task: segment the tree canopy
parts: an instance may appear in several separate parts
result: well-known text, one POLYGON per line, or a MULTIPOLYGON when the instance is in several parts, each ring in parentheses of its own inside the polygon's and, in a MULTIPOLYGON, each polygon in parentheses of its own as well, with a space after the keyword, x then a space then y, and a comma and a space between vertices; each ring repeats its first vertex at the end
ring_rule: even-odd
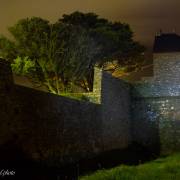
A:
POLYGON ((13 26, 9 28, 9 32, 13 35, 13 39, 9 39, 3 36, 0 37, 0 56, 7 59, 12 62, 13 70, 17 73, 28 76, 34 83, 46 86, 50 92, 58 94, 65 91, 72 91, 73 86, 79 86, 90 92, 92 88, 92 76, 93 68, 95 64, 102 66, 107 62, 110 62, 116 60, 120 66, 135 65, 142 58, 139 58, 144 50, 143 46, 133 40, 133 33, 128 24, 117 22, 111 22, 106 19, 100 18, 95 13, 87 13, 75 12, 68 15, 63 15, 56 23, 52 24, 46 20, 38 17, 28 18, 20 20, 13 26))

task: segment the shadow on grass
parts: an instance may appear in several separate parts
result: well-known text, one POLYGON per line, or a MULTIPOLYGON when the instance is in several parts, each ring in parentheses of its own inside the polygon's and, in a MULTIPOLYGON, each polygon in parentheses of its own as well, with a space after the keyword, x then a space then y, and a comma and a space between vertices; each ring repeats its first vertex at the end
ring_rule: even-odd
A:
POLYGON ((137 144, 132 145, 128 149, 120 150, 114 150, 107 152, 102 153, 98 155, 88 159, 83 159, 77 162, 72 164, 68 164, 60 167, 47 167, 42 164, 41 165, 32 161, 32 160, 27 158, 26 154, 22 152, 18 147, 12 147, 8 144, 0 148, 0 169, 14 171, 17 173, 13 176, 7 176, 2 179, 13 179, 42 180, 66 180, 64 179, 70 180, 74 180, 78 179, 78 176, 90 173, 96 170, 106 168, 111 168, 121 164, 135 165, 143 163, 149 161, 158 157, 158 154, 149 151, 144 147, 137 144))

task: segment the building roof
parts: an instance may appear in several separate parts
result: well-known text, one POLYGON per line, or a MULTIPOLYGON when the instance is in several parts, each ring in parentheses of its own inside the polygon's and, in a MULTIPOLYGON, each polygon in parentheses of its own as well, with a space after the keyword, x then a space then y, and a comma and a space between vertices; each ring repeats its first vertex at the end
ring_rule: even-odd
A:
POLYGON ((155 38, 153 52, 157 53, 162 52, 180 52, 180 36, 174 33, 161 33, 161 34, 156 36, 155 38))

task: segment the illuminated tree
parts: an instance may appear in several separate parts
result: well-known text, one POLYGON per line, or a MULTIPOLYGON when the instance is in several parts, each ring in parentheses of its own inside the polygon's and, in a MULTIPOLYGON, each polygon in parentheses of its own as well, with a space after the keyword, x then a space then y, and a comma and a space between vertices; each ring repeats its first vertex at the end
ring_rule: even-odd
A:
POLYGON ((114 62, 115 59, 119 66, 126 66, 138 64, 139 57, 144 50, 143 46, 138 43, 133 41, 133 34, 129 26, 129 25, 118 22, 113 23, 105 19, 99 18, 95 13, 86 13, 76 12, 69 15, 64 15, 59 21, 54 24, 51 24, 46 20, 36 17, 23 19, 13 26, 9 30, 13 37, 13 40, 10 40, 5 37, 0 37, 0 56, 7 59, 12 62, 13 70, 17 73, 18 71, 30 78, 35 84, 46 86, 50 92, 57 94, 66 91, 72 91, 74 86, 78 86, 82 87, 87 91, 92 90, 93 70, 95 64, 96 64, 102 67, 107 61, 114 62))

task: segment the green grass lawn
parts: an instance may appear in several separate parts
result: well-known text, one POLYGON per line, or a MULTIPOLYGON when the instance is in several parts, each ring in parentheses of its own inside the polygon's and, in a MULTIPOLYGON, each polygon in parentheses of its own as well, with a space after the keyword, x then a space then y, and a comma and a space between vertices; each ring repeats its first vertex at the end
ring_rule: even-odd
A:
POLYGON ((150 162, 136 166, 128 166, 122 165, 118 167, 113 168, 109 170, 100 170, 96 172, 93 174, 81 177, 80 176, 80 180, 180 180, 180 154, 174 154, 176 155, 169 156, 165 158, 160 158, 156 160, 150 162))

